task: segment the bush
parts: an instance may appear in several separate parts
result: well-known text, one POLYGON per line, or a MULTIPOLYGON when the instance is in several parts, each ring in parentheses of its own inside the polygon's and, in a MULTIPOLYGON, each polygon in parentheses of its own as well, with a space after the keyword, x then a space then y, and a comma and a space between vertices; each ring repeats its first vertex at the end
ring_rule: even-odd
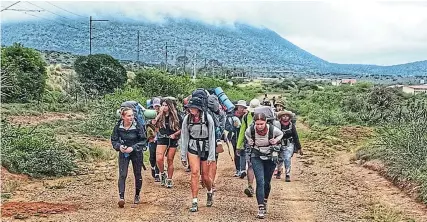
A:
POLYGON ((114 92, 115 89, 122 87, 126 83, 127 79, 127 74, 125 68, 115 59, 109 55, 103 54, 95 54, 97 55, 82 56, 78 57, 74 64, 74 68, 85 91, 90 95, 102 95, 114 92))
POLYGON ((16 43, 8 47, 2 47, 1 52, 2 87, 1 88, 2 93, 1 98, 2 102, 28 102, 32 100, 40 100, 42 97, 46 83, 46 64, 41 57, 39 53, 32 49, 23 47, 25 46, 16 43))
POLYGON ((9 171, 16 173, 21 173, 29 175, 33 177, 52 176, 61 176, 68 175, 75 171, 77 167, 75 163, 75 157, 62 148, 66 146, 56 141, 53 133, 49 134, 45 132, 41 133, 30 129, 17 127, 10 125, 5 121, 3 120, 1 130, 2 134, 1 138, 2 150, 1 154, 2 166, 6 167, 9 171))

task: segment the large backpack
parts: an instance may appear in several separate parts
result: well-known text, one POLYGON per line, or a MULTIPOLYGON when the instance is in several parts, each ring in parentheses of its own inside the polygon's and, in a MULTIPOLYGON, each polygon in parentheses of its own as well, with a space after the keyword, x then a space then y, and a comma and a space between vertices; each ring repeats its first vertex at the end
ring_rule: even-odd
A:
POLYGON ((191 96, 194 97, 200 98, 202 101, 202 107, 203 111, 207 111, 208 109, 208 93, 205 89, 201 88, 199 88, 193 91, 191 96))
POLYGON ((237 132, 237 130, 238 128, 234 126, 234 121, 233 116, 235 115, 230 114, 228 115, 226 115, 225 126, 225 130, 229 132, 233 132, 233 133, 237 132))
POLYGON ((205 157, 205 154, 207 150, 205 150, 207 144, 206 141, 207 139, 208 141, 209 137, 203 138, 195 138, 191 136, 190 131, 191 126, 199 125, 201 128, 204 124, 208 129, 209 127, 208 115, 207 112, 203 112, 203 116, 200 122, 198 123, 191 122, 190 116, 189 114, 184 117, 187 118, 188 127, 188 131, 190 136, 190 139, 198 141, 202 141, 203 143, 202 147, 200 147, 200 143, 198 142, 196 143, 197 147, 198 156, 202 158, 203 157, 205 157))
MULTIPOLYGON (((272 124, 267 124, 269 128, 268 136, 268 140, 270 140, 274 138, 274 125, 272 124)), ((253 123, 250 127, 250 131, 252 140, 255 142, 255 126, 253 123)), ((271 153, 269 152, 262 152, 261 150, 257 150, 260 154, 265 155, 267 155, 271 153)))

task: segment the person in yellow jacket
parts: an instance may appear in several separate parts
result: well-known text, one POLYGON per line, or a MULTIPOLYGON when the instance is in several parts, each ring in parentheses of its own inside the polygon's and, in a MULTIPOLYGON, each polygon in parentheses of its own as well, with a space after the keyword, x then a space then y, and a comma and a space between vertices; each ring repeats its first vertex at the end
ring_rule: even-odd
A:
POLYGON ((240 174, 240 178, 243 179, 247 174, 248 180, 248 187, 243 191, 248 197, 252 197, 254 193, 253 185, 254 181, 254 174, 251 163, 250 164, 249 158, 245 150, 247 141, 245 139, 245 133, 247 129, 252 124, 253 120, 254 113, 254 109, 261 106, 259 99, 253 99, 250 101, 250 105, 248 109, 248 113, 243 116, 239 133, 237 144, 238 155, 240 156, 240 167, 241 171, 240 174), (247 166, 247 172, 246 169, 246 164, 247 166))

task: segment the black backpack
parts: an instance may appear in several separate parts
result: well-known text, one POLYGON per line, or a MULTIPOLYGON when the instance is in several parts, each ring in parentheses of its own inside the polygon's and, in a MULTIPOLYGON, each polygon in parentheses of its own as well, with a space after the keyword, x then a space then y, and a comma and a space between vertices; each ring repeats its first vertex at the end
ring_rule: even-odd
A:
POLYGON ((205 111, 206 112, 208 108, 208 95, 205 89, 201 88, 199 88, 193 91, 191 96, 194 98, 195 97, 200 98, 202 101, 202 107, 203 111, 205 111))

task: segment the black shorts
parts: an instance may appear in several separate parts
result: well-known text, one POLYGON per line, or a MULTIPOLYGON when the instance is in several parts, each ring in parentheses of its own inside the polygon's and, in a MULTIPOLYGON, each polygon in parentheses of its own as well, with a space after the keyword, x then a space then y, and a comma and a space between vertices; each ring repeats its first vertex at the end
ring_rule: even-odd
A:
MULTIPOLYGON (((200 160, 203 161, 207 161, 209 154, 209 152, 207 151, 205 151, 205 157, 201 157, 200 160)), ((195 155, 198 155, 198 152, 192 149, 189 149, 188 152, 195 155)), ((218 159, 219 154, 217 153, 215 153, 216 162, 218 159)))
POLYGON ((176 139, 163 138, 159 138, 157 141, 157 145, 165 145, 169 147, 169 148, 171 147, 175 148, 178 147, 178 140, 176 139))

